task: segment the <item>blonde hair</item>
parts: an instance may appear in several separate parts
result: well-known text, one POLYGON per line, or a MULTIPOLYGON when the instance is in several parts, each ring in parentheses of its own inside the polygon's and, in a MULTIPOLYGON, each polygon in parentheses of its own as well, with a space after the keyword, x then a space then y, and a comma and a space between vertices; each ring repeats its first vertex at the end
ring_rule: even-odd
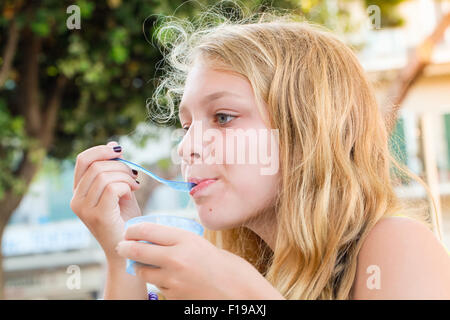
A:
POLYGON ((391 173, 392 165, 407 176, 420 182, 431 196, 424 182, 397 162, 390 154, 388 144, 389 134, 372 89, 356 56, 351 49, 331 33, 319 26, 302 21, 296 16, 281 11, 267 10, 263 13, 245 14, 245 8, 237 6, 241 11, 237 19, 227 18, 215 9, 205 10, 199 21, 192 23, 185 20, 168 20, 161 24, 156 34, 163 48, 169 51, 165 53, 166 63, 164 76, 153 97, 152 118, 167 119, 167 108, 170 118, 174 116, 177 102, 181 97, 187 73, 197 58, 207 61, 215 68, 235 72, 246 77, 252 85, 259 108, 267 107, 270 120, 269 127, 279 129, 280 185, 274 206, 277 217, 276 243, 273 251, 252 231, 245 227, 219 231, 205 230, 205 237, 218 246, 250 261, 286 299, 349 299, 355 275, 358 253, 366 236, 381 218, 399 214, 408 214, 430 225, 422 207, 415 213, 396 196, 394 189, 396 179, 391 173))

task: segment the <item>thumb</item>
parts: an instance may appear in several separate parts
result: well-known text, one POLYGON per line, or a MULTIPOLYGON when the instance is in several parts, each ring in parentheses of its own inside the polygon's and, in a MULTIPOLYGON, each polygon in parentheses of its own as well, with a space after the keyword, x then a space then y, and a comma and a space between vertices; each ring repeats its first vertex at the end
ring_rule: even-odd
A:
POLYGON ((120 199, 120 200, 124 199, 122 200, 132 200, 132 196, 131 191, 123 195, 120 199))

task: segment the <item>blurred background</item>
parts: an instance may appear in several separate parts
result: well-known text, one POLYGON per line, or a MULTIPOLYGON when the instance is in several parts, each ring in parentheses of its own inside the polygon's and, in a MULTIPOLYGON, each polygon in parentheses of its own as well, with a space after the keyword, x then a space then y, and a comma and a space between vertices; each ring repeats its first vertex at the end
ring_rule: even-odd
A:
MULTIPOLYGON (((180 179, 180 169, 170 160, 174 144, 171 133, 179 124, 159 127, 149 119, 145 103, 152 97, 160 72, 161 53, 149 40, 155 30, 156 15, 168 15, 183 18, 194 17, 203 11, 201 5, 214 5, 216 1, 141 0, 75 1, 45 0, 40 1, 2 0, 0 4, 0 230, 1 248, 0 271, 0 299, 99 299, 103 296, 104 274, 104 256, 97 242, 70 208, 75 158, 79 151, 116 139, 124 148, 124 158, 141 164, 169 179, 180 179)), ((424 0, 286 0, 282 1, 240 1, 247 6, 265 5, 293 10, 299 17, 322 24, 338 34, 355 49, 375 88, 380 102, 392 129, 391 144, 394 155, 428 183, 437 201, 438 216, 429 218, 441 231, 445 245, 450 247, 450 0, 424 0), (399 106, 392 110, 386 106, 399 106)), ((198 218, 188 195, 171 190, 145 177, 140 177, 142 186, 137 195, 143 214, 172 214, 198 218)), ((426 197, 425 191, 421 185, 405 180, 403 185, 397 188, 399 196, 414 200, 426 197)))

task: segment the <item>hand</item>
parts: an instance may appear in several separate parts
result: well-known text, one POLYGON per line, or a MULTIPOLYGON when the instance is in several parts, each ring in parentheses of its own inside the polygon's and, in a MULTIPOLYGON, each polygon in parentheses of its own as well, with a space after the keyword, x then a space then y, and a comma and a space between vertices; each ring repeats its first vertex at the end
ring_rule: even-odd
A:
POLYGON ((106 145, 96 146, 86 150, 78 155, 75 167, 73 197, 70 204, 72 209, 88 228, 102 247, 108 260, 116 258, 123 259, 118 256, 114 249, 118 242, 123 239, 125 223, 128 219, 141 215, 140 210, 133 192, 140 187, 136 181, 137 175, 127 165, 111 159, 122 156, 122 151, 116 152, 112 147, 117 146, 117 142, 111 142, 106 145))
POLYGON ((135 268, 136 276, 149 283, 156 285, 167 299, 283 299, 282 295, 248 262, 244 259, 227 251, 218 248, 202 237, 184 229, 147 222, 132 225, 125 231, 125 239, 119 243, 116 249, 120 256, 136 261, 135 268), (137 242, 141 240, 152 242, 153 244, 137 242), (159 267, 146 266, 141 264, 150 264, 159 267))

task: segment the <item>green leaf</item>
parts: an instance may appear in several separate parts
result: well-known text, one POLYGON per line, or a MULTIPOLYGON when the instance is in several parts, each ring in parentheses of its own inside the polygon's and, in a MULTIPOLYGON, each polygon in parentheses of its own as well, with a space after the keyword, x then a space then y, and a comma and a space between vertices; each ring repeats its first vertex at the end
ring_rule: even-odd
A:
POLYGON ((44 22, 33 22, 31 25, 31 29, 34 33, 40 35, 38 36, 46 37, 50 32, 50 28, 48 24, 44 22))
POLYGON ((77 4, 80 8, 80 10, 81 18, 85 18, 87 19, 91 18, 95 8, 95 3, 94 1, 78 0, 80 1, 76 1, 76 6, 77 4))
POLYGON ((127 60, 128 56, 128 50, 124 47, 120 45, 117 45, 113 47, 111 51, 111 56, 113 60, 117 63, 121 64, 125 62, 127 60))

